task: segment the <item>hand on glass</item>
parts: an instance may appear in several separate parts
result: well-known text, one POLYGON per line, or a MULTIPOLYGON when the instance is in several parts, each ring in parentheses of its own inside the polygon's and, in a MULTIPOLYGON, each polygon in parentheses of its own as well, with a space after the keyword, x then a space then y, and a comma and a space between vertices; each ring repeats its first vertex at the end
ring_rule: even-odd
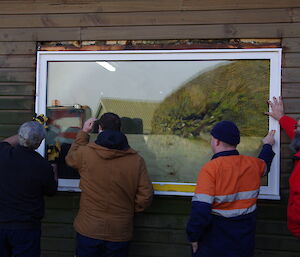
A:
POLYGON ((267 144, 274 145, 275 141, 274 136, 276 131, 274 130, 270 130, 268 134, 262 139, 263 144, 267 144))
POLYGON ((268 103, 271 108, 271 112, 266 112, 264 113, 272 117, 277 120, 280 120, 282 116, 284 116, 285 115, 284 110, 282 99, 281 97, 275 98, 277 97, 273 97, 273 101, 268 100, 268 103))
POLYGON ((93 125, 96 120, 96 118, 91 118, 86 121, 85 122, 83 126, 83 129, 82 130, 87 133, 90 133, 93 129, 93 125))

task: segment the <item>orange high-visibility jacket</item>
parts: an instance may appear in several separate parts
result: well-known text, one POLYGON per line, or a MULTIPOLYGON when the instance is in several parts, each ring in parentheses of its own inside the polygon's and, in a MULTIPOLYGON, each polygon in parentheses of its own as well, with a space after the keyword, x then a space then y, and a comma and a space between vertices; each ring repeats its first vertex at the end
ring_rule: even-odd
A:
POLYGON ((248 156, 240 155, 237 150, 227 151, 216 153, 211 160, 207 164, 203 166, 199 174, 195 194, 192 200, 192 208, 190 218, 187 225, 187 234, 189 242, 198 242, 199 247, 195 256, 200 257, 204 256, 215 257, 253 257, 255 241, 256 213, 256 202, 259 192, 261 177, 269 170, 274 154, 271 145, 265 144, 262 148, 258 158, 248 156))
POLYGON ((197 201, 206 202, 212 204, 212 214, 220 215, 224 217, 234 217, 253 212, 256 208, 256 202, 259 192, 261 178, 264 174, 266 165, 263 160, 253 157, 242 155, 234 155, 230 156, 223 156, 212 160, 204 166, 198 176, 197 185, 193 201, 197 201))

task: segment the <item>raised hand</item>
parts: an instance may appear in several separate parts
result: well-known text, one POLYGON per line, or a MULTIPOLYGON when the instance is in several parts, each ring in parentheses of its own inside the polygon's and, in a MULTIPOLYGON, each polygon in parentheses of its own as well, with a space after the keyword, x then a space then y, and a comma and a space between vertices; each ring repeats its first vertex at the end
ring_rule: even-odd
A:
POLYGON ((274 136, 276 131, 274 130, 270 130, 268 134, 262 139, 263 144, 267 144, 274 145, 275 141, 275 140, 274 136))
POLYGON ((95 118, 91 118, 86 121, 85 122, 83 126, 83 129, 82 130, 87 133, 90 133, 92 131, 93 127, 93 125, 96 120, 95 118))
POLYGON ((269 100, 268 99, 268 103, 271 108, 271 112, 265 112, 266 115, 268 115, 277 120, 279 120, 285 115, 284 110, 282 99, 281 97, 275 98, 277 97, 273 97, 273 102, 269 100))

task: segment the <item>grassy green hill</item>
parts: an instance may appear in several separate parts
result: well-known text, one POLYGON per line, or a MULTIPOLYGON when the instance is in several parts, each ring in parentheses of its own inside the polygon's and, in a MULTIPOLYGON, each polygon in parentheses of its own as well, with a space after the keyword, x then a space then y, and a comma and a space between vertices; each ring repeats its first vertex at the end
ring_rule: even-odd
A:
POLYGON ((172 134, 184 137, 199 137, 202 132, 208 132, 216 122, 223 120, 230 120, 236 122, 240 129, 243 136, 264 136, 268 129, 268 122, 267 118, 263 113, 267 109, 266 101, 268 97, 269 83, 269 61, 263 60, 239 60, 222 65, 201 74, 197 77, 185 84, 179 89, 166 98, 158 107, 154 113, 152 120, 152 133, 157 134, 172 134))

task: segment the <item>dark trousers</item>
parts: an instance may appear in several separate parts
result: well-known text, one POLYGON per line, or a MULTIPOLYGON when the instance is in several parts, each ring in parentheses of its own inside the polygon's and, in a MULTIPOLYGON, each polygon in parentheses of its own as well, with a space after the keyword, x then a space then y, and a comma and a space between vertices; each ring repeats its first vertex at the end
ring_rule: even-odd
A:
POLYGON ((90 238, 77 233, 76 242, 76 257, 128 257, 128 254, 129 242, 115 242, 90 238))
POLYGON ((0 257, 40 257, 40 245, 41 229, 0 229, 0 257))

